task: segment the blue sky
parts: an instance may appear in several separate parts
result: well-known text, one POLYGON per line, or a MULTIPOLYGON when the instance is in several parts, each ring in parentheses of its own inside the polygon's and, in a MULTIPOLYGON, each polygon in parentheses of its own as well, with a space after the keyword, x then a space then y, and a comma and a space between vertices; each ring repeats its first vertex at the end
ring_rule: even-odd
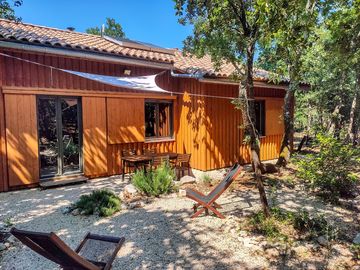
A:
POLYGON ((83 32, 89 27, 98 26, 105 22, 105 17, 111 17, 120 22, 128 38, 145 42, 149 42, 167 48, 182 48, 182 42, 191 32, 191 26, 183 26, 178 23, 175 15, 174 4, 172 0, 104 0, 100 1, 90 0, 86 1, 66 0, 24 0, 23 5, 15 9, 16 15, 22 17, 23 22, 64 29, 70 26, 76 27, 76 31, 83 32))

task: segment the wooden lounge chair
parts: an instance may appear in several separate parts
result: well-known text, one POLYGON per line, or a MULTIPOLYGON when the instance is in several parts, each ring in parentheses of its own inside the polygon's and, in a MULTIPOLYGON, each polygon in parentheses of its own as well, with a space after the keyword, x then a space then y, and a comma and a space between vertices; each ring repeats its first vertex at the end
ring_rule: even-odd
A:
POLYGON ((197 202, 194 206, 194 213, 191 218, 199 217, 198 216, 205 211, 207 215, 209 209, 220 218, 225 218, 225 216, 220 213, 217 209, 222 207, 215 202, 221 195, 231 184, 239 174, 241 172, 242 168, 237 162, 231 169, 222 181, 207 195, 205 195, 200 192, 193 189, 186 189, 186 197, 187 197, 197 202), (198 206, 203 206, 199 211, 198 206))
POLYGON ((113 262, 125 239, 116 237, 104 236, 88 233, 77 248, 73 252, 54 232, 44 233, 20 230, 12 227, 11 233, 23 243, 34 251, 48 259, 60 265, 65 270, 106 270, 110 269, 113 262))

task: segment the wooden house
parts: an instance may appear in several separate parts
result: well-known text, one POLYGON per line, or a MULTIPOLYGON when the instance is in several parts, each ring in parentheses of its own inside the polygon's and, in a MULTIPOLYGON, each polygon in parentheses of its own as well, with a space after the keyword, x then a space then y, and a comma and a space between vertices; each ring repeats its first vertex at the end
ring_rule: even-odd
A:
MULTIPOLYGON (((0 192, 26 187, 37 186, 43 181, 54 179, 60 181, 69 177, 84 176, 90 178, 120 174, 120 154, 122 149, 156 148, 160 152, 191 153, 191 167, 205 171, 229 166, 236 161, 246 163, 250 161, 249 148, 244 145, 241 124, 241 114, 230 102, 238 93, 238 85, 228 79, 234 70, 231 65, 223 65, 219 71, 215 71, 209 57, 200 58, 185 57, 177 50, 164 49, 144 43, 110 38, 28 24, 0 20, 0 192), (155 79, 158 86, 168 91, 163 92, 117 87, 73 74, 69 71, 75 71, 91 74, 133 78, 131 77, 159 74, 155 79), (175 74, 194 74, 194 71, 202 76, 178 76, 175 74)), ((282 109, 286 85, 268 84, 265 71, 257 71, 255 85, 257 116, 257 126, 261 134, 261 160, 277 158, 283 132, 282 109)))

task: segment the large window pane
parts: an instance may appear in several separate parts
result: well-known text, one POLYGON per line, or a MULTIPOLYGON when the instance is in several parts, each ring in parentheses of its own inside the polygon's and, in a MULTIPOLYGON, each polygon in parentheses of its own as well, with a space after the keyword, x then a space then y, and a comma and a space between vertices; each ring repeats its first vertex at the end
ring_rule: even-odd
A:
POLYGON ((40 174, 42 177, 47 176, 52 176, 58 174, 58 156, 59 152, 58 145, 57 129, 56 108, 56 99, 38 99, 38 125, 39 143, 40 165, 40 174))
POLYGON ((148 137, 155 137, 157 132, 156 131, 156 104, 154 103, 145 103, 145 136, 148 137))
POLYGON ((170 121, 171 117, 171 112, 170 110, 171 104, 164 103, 160 103, 159 106, 159 136, 162 137, 167 137, 171 136, 171 125, 170 121))
POLYGON ((172 103, 159 101, 159 102, 152 101, 145 103, 145 134, 148 139, 152 137, 156 138, 161 137, 172 137, 172 103))
POLYGON ((67 98, 65 99, 61 99, 62 123, 62 133, 63 165, 63 173, 76 172, 80 170, 80 144, 79 137, 78 114, 78 100, 74 98, 67 98))
POLYGON ((260 136, 265 136, 265 101, 255 101, 255 118, 256 116, 255 122, 255 126, 260 136))

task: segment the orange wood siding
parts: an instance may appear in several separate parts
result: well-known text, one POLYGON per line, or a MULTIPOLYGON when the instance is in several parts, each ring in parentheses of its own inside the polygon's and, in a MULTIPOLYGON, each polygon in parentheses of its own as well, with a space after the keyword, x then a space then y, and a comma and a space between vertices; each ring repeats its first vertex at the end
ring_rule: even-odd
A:
POLYGON ((106 111, 106 98, 87 97, 82 98, 83 128, 83 147, 84 173, 86 176, 93 177, 107 175, 108 164, 107 153, 107 142, 106 111))
POLYGON ((266 114, 265 118, 266 122, 265 125, 265 135, 269 136, 272 135, 276 135, 283 134, 284 130, 283 116, 283 99, 268 99, 266 100, 265 101, 265 106, 266 114))
POLYGON ((111 144, 131 143, 138 142, 144 142, 145 138, 145 124, 144 99, 134 99, 112 98, 107 98, 107 112, 108 134, 108 143, 111 144))
MULTIPOLYGON (((237 161, 244 163, 249 163, 251 159, 249 147, 243 144, 243 132, 241 128, 242 120, 240 111, 236 110, 234 106, 229 99, 223 99, 207 97, 197 97, 188 95, 187 93, 196 94, 203 94, 230 97, 235 97, 237 93, 233 85, 202 84, 194 80, 183 80, 180 84, 180 88, 187 92, 183 96, 179 96, 178 114, 179 116, 179 125, 176 138, 178 152, 192 153, 191 162, 192 167, 201 170, 210 170, 229 166, 237 161)), ((266 102, 266 127, 269 135, 260 139, 261 143, 261 160, 275 159, 278 155, 283 129, 280 117, 282 113, 282 98, 263 98, 266 102), (271 109, 267 112, 267 106, 271 109)), ((273 89, 266 89, 270 91, 265 92, 260 89, 263 95, 266 94, 274 95, 273 89)))
POLYGON ((4 97, 1 90, 1 86, 0 89, 0 192, 3 191, 7 191, 8 189, 7 165, 7 160, 6 141, 5 118, 4 97))
POLYGON ((36 99, 35 95, 5 95, 5 102, 6 106, 5 110, 6 118, 6 128, 7 150, 8 165, 9 185, 10 187, 19 186, 38 183, 39 179, 38 141, 37 134, 36 103, 36 99))
MULTIPOLYGON (((162 94, 155 95, 142 91, 117 88, 54 70, 51 74, 50 69, 14 59, 0 56, 0 90, 3 86, 5 93, 9 89, 23 89, 27 94, 17 91, 0 96, 0 170, 7 166, 8 181, 0 182, 0 191, 6 189, 9 182, 10 187, 38 182, 39 172, 36 112, 36 95, 81 95, 83 108, 84 172, 89 177, 118 174, 120 170, 120 153, 122 149, 135 148, 140 153, 143 148, 156 148, 158 152, 167 152, 192 153, 191 167, 202 170, 208 170, 230 166, 235 160, 247 164, 250 160, 249 148, 243 144, 243 133, 241 129, 241 113, 234 108, 229 99, 190 96, 190 94, 236 97, 238 93, 238 85, 202 83, 194 79, 171 78, 169 71, 157 78, 157 84, 170 91, 186 93, 182 95, 176 95, 173 109, 174 115, 174 140, 147 143, 144 138, 144 98, 161 99, 162 94), (6 130, 2 119, 2 109, 5 109, 6 123, 6 130), (6 95, 5 106, 1 102, 6 95)), ((130 68, 133 76, 154 74, 163 71, 159 69, 130 66, 61 57, 52 55, 36 54, 20 51, 0 50, 14 56, 61 68, 113 76, 123 76, 124 69, 130 68)), ((254 87, 256 97, 265 100, 266 114, 266 136, 261 139, 261 160, 277 158, 283 131, 283 125, 281 117, 285 90, 281 89, 254 87)))

